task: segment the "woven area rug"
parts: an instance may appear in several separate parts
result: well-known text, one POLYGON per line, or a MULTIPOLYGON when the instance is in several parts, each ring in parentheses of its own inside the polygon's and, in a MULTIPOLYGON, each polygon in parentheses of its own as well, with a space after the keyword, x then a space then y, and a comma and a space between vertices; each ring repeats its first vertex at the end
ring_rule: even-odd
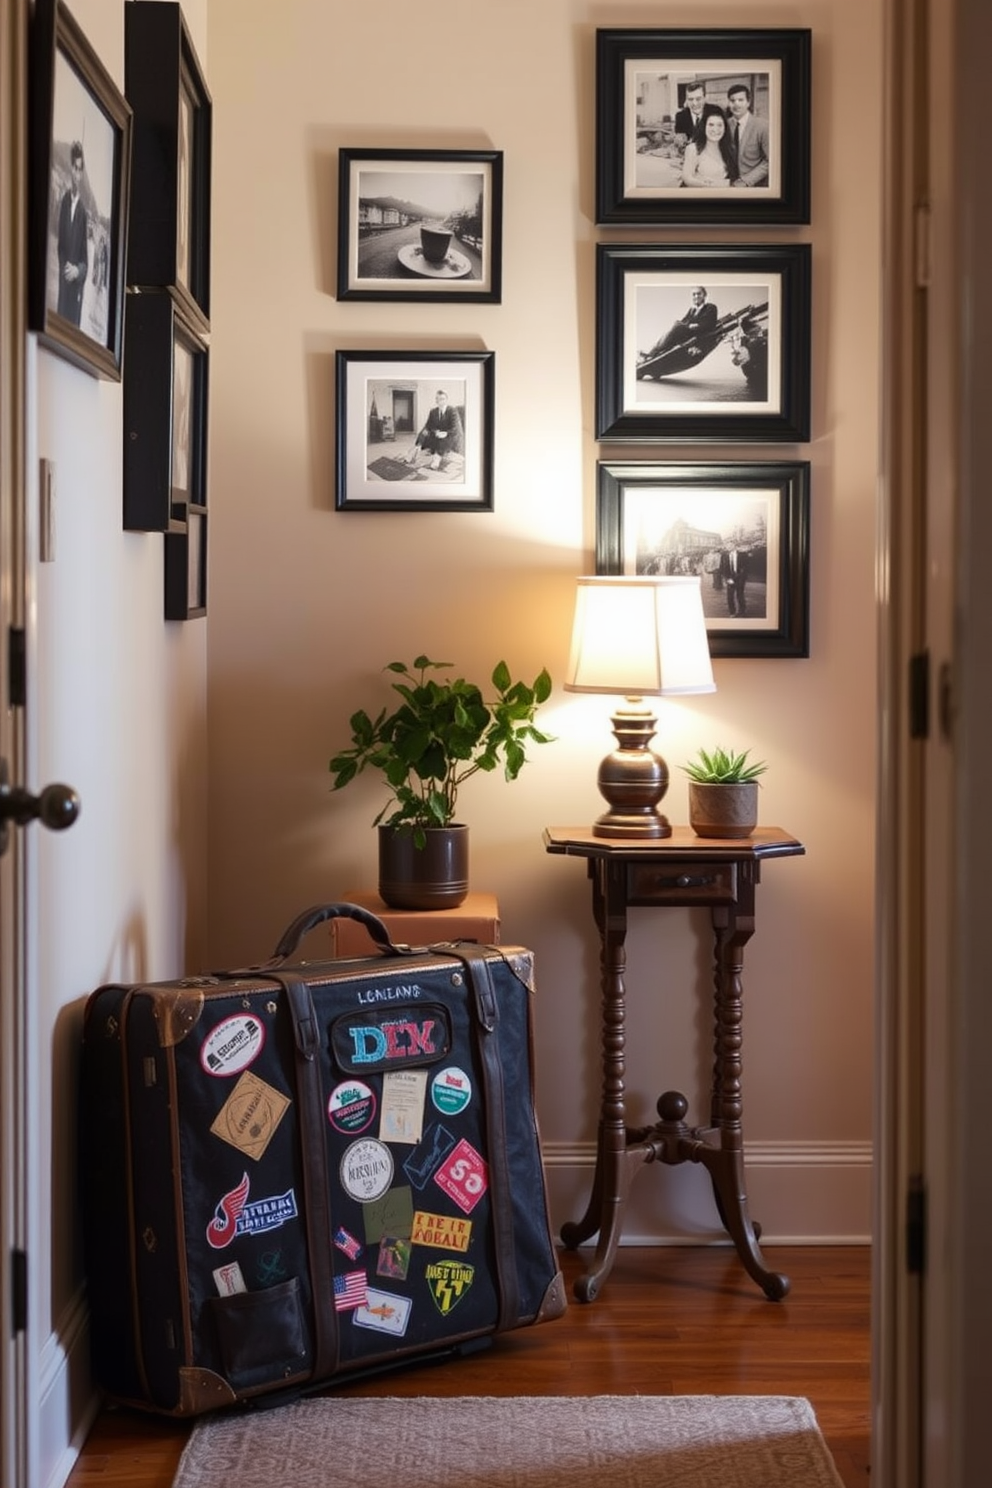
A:
POLYGON ((183 1454, 172 1488, 494 1488, 661 1488, 843 1488, 807 1399, 792 1397, 655 1396, 390 1398, 338 1399, 331 1396, 258 1412, 205 1419, 196 1425, 183 1454))

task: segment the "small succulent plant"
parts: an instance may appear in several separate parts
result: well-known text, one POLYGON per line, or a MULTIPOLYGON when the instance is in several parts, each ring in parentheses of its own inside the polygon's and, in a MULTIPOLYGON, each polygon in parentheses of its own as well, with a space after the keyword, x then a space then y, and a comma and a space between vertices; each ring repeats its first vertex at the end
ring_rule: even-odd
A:
POLYGON ((719 747, 711 751, 700 749, 696 758, 682 767, 692 780, 704 784, 737 784, 754 782, 769 766, 763 761, 748 764, 749 749, 739 753, 719 747))

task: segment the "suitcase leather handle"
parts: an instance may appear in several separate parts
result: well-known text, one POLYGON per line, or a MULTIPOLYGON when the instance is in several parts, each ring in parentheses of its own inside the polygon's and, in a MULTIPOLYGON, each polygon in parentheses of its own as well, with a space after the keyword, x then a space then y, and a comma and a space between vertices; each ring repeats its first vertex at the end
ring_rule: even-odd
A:
POLYGON ((286 929, 277 945, 270 965, 291 956, 307 933, 326 920, 337 918, 351 918, 363 924, 377 947, 388 955, 399 956, 404 952, 391 941, 388 930, 379 918, 360 906, 345 902, 317 904, 302 912, 286 929))

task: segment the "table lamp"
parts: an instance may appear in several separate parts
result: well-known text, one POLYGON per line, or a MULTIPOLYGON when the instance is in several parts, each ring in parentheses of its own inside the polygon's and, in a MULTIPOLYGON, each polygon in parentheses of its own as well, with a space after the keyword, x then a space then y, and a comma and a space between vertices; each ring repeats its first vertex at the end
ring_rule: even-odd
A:
POLYGON ((667 789, 670 774, 665 761, 648 747, 656 731, 657 718, 642 701, 644 697, 698 694, 715 691, 705 626, 699 577, 579 577, 566 691, 623 695, 628 706, 617 708, 610 721, 618 746, 601 762, 596 780, 609 808, 593 825, 594 836, 625 838, 662 838, 671 835, 671 826, 657 808, 667 789))

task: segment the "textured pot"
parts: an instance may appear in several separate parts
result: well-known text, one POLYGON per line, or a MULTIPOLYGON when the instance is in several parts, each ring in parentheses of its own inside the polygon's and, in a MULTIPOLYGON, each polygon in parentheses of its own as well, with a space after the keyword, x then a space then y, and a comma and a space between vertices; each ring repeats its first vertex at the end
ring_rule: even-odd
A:
POLYGON ((751 835, 757 825, 758 811, 758 783, 721 784, 703 783, 689 780, 689 821, 692 829, 698 836, 720 839, 746 838, 751 835))
POLYGON ((379 895, 390 908, 413 910, 437 910, 457 908, 468 894, 468 826, 461 824, 425 829, 426 842, 421 849, 415 845, 413 828, 380 826, 378 830, 379 848, 379 895))

